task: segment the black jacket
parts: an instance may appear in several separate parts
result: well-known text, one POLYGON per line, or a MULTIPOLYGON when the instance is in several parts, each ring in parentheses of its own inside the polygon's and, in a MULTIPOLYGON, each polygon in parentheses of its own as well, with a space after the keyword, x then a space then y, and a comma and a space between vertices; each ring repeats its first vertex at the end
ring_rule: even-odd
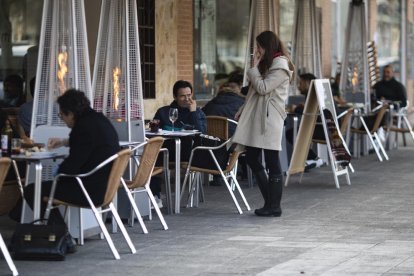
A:
POLYGON ((385 98, 386 100, 395 101, 399 101, 400 103, 400 107, 405 107, 406 105, 407 96, 406 95, 406 91, 403 85, 394 78, 392 78, 392 79, 388 81, 382 80, 376 83, 374 86, 376 97, 379 101, 381 98, 385 98))
MULTIPOLYGON (((244 103, 244 98, 235 93, 231 92, 219 92, 217 96, 207 103, 202 109, 207 116, 222 116, 234 120, 235 115, 239 109, 244 103)), ((229 135, 232 136, 236 128, 235 124, 229 123, 229 135)))
MULTIPOLYGON (((104 115, 93 110, 89 109, 77 120, 69 136, 69 155, 61 164, 59 168, 59 173, 76 174, 85 173, 91 170, 106 159, 119 151, 120 149, 118 136, 115 129, 111 123, 104 115)), ((83 182, 88 192, 95 204, 102 203, 106 190, 108 179, 112 164, 109 164, 96 173, 84 179, 83 182)), ((87 205, 85 199, 82 195, 78 185, 75 179, 60 178, 57 188, 55 198, 64 200, 68 202, 87 205)))

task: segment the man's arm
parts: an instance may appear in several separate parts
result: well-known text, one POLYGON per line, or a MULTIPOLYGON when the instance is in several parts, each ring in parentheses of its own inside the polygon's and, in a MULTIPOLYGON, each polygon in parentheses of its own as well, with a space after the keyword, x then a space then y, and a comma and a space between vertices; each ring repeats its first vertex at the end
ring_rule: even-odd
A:
POLYGON ((203 133, 207 132, 206 131, 206 119, 205 115, 201 109, 199 108, 192 112, 190 112, 192 123, 196 129, 203 133))

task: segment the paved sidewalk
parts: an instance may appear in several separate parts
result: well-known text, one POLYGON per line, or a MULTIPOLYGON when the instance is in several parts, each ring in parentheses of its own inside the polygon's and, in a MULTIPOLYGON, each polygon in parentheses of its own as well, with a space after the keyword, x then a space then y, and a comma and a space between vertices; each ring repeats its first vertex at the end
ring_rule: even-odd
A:
MULTIPOLYGON (((340 178, 341 188, 336 190, 329 166, 314 170, 304 175, 302 184, 295 183, 299 177, 292 177, 290 185, 285 189, 282 202, 283 214, 281 218, 261 218, 254 215, 253 211, 238 214, 225 187, 206 187, 206 202, 200 204, 199 208, 182 209, 182 214, 165 216, 170 229, 164 232, 157 218, 146 223, 150 233, 146 235, 142 234, 137 223, 133 228, 127 228, 138 251, 135 255, 131 255, 120 233, 112 235, 121 255, 121 260, 115 261, 105 241, 97 239, 87 240, 84 246, 78 247, 78 252, 67 257, 65 262, 15 261, 20 275, 235 275, 414 275, 414 147, 412 143, 407 147, 389 151, 390 161, 379 162, 374 154, 352 161, 356 172, 351 175, 352 186, 347 186, 344 178, 340 178)), ((257 186, 249 190, 242 182, 247 199, 254 210, 262 204, 257 186)), ((0 231, 6 239, 10 238, 14 225, 6 216, 0 219, 0 231)), ((5 260, 0 260, 0 275, 9 275, 5 260)))

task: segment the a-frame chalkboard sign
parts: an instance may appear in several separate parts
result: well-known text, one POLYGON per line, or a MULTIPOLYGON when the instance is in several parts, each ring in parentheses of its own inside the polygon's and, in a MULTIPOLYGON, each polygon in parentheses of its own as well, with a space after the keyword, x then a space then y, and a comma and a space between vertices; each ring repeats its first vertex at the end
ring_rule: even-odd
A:
POLYGON ((339 128, 329 80, 327 79, 316 79, 311 82, 300 125, 297 138, 295 142, 294 148, 285 183, 287 187, 291 175, 301 173, 299 182, 301 182, 308 153, 318 115, 321 115, 321 121, 323 126, 330 164, 334 177, 336 187, 339 188, 338 176, 342 175, 346 175, 347 184, 350 185, 350 180, 348 166, 353 170, 350 161, 349 151, 339 128))

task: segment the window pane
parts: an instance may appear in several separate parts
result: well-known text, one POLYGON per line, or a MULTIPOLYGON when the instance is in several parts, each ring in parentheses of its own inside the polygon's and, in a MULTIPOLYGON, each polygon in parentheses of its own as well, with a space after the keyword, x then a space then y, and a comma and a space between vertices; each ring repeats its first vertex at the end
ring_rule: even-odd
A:
POLYGON ((231 72, 235 70, 241 70, 244 68, 247 43, 250 7, 250 1, 242 0, 229 0, 223 1, 217 0, 194 0, 194 57, 195 61, 194 72, 194 90, 198 99, 209 99, 214 95, 221 78, 226 76, 231 72))
MULTIPOLYGON (((24 59, 28 49, 38 43, 40 33, 40 29, 43 1, 41 0, 17 0, 15 1, 0 1, 0 99, 4 99, 3 81, 7 76, 16 74, 23 78, 24 81, 35 73, 30 73, 28 77, 28 71, 35 70, 36 66, 33 68, 28 68, 27 64, 24 59)), ((22 90, 18 93, 24 93, 22 90)))

